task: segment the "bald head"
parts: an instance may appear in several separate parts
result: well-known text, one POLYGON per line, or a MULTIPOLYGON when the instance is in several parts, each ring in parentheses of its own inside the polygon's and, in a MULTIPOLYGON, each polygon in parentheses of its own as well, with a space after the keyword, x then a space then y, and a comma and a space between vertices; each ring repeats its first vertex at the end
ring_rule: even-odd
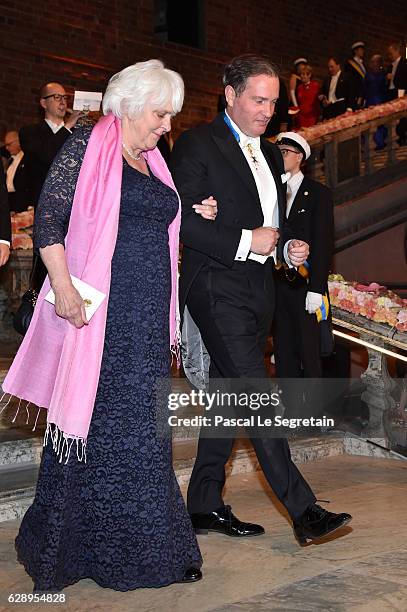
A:
POLYGON ((52 82, 45 84, 41 89, 40 94, 40 98, 43 98, 51 94, 56 93, 60 93, 64 94, 66 93, 64 87, 60 84, 56 82, 52 82))
POLYGON ((391 44, 390 44, 388 48, 388 54, 392 62, 397 60, 401 55, 401 53, 402 47, 400 43, 395 42, 391 44))
POLYGON ((21 150, 18 132, 14 130, 6 132, 4 140, 4 145, 10 155, 14 155, 18 154, 21 150))
POLYGON ((50 120, 58 125, 63 122, 67 109, 67 95, 65 89, 61 84, 54 82, 49 82, 41 89, 40 96, 40 105, 44 108, 45 114, 45 118, 50 120))

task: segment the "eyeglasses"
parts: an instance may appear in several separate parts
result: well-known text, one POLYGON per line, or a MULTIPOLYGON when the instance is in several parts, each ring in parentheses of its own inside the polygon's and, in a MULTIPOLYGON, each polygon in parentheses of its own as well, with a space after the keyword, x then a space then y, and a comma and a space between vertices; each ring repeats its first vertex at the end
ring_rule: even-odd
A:
POLYGON ((54 98, 54 100, 59 102, 62 98, 65 102, 66 101, 69 99, 69 95, 65 94, 61 94, 55 93, 57 94, 50 94, 46 96, 43 96, 42 99, 45 99, 54 98))
POLYGON ((283 156, 285 156, 290 152, 296 154, 300 154, 300 152, 295 150, 283 148, 281 148, 280 151, 283 156))

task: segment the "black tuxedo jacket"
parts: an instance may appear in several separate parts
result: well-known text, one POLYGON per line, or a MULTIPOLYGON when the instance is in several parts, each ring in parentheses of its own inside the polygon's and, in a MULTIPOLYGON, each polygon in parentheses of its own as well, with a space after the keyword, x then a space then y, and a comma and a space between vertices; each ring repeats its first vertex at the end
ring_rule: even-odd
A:
POLYGON ((327 280, 330 268, 333 251, 334 231, 333 204, 331 191, 323 185, 305 176, 299 188, 289 213, 288 220, 289 226, 295 237, 306 241, 310 247, 310 253, 308 260, 311 268, 307 290, 322 294, 327 290, 327 280))
MULTIPOLYGON (((223 114, 219 114, 211 124, 198 127, 182 134, 175 143, 171 156, 171 171, 182 202, 182 218, 180 238, 183 244, 180 284, 180 306, 182 312, 190 286, 203 266, 221 268, 231 268, 234 264, 234 260, 241 236, 241 229, 254 229, 263 225, 264 220, 256 184, 249 166, 235 138, 223 118, 223 114), (205 220, 193 210, 192 205, 212 195, 218 202, 218 212, 216 221, 205 220)), ((280 223, 280 233, 279 248, 291 237, 285 222, 286 196, 286 185, 282 183, 281 175, 285 172, 282 158, 278 147, 262 139, 261 147, 275 180, 277 189, 280 223)))
POLYGON ((26 162, 30 169, 31 192, 34 206, 36 206, 43 184, 54 158, 71 133, 71 132, 63 126, 55 135, 44 119, 41 123, 22 127, 19 132, 20 145, 25 154, 26 162))
POLYGON ((0 240, 6 240, 11 242, 11 223, 9 206, 8 199, 8 194, 6 185, 6 181, 4 173, 0 170, 0 240))
POLYGON ((398 64, 393 81, 394 81, 395 88, 396 90, 401 89, 405 89, 407 94, 407 59, 401 57, 398 64))
POLYGON ((364 77, 350 62, 353 60, 348 60, 345 64, 345 71, 349 79, 349 106, 355 109, 359 108, 357 100, 360 98, 363 98, 363 87, 364 77))
MULTIPOLYGON (((337 99, 344 98, 347 106, 350 106, 351 102, 350 98, 351 94, 350 79, 348 75, 342 71, 341 72, 335 90, 335 95, 337 99)), ((331 82, 332 76, 327 76, 323 81, 321 89, 321 93, 327 97, 328 99, 329 95, 329 90, 331 82)))
POLYGON ((17 167, 13 181, 15 192, 8 193, 10 211, 21 212, 27 209, 31 205, 32 207, 34 200, 34 196, 32 182, 32 172, 30 169, 29 161, 26 160, 26 156, 25 154, 17 167))

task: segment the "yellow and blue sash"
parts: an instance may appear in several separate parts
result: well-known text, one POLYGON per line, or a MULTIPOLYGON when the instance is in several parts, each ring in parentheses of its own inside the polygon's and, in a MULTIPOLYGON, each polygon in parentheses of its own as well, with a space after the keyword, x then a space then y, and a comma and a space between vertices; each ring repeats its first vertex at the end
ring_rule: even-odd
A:
MULTIPOLYGON (((328 320, 329 310, 329 302, 328 297, 326 292, 323 296, 323 300, 322 304, 315 313, 317 318, 318 323, 324 320, 328 320)), ((309 273, 310 265, 306 260, 298 269, 299 274, 304 278, 307 279, 309 278, 309 273)))

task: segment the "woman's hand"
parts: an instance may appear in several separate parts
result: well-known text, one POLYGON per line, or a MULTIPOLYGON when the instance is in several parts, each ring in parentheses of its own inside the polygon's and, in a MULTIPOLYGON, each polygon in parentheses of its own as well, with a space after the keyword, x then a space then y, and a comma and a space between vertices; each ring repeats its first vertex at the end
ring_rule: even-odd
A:
POLYGON ((6 264, 9 258, 10 252, 10 248, 7 244, 1 243, 0 244, 0 266, 2 266, 6 264))
POLYGON ((196 204, 192 206, 197 214, 199 214, 205 219, 214 221, 216 219, 217 211, 217 201, 211 195, 209 198, 202 200, 201 204, 196 204))
POLYGON ((81 328, 84 325, 88 324, 84 301, 75 287, 71 283, 60 287, 54 288, 55 298, 55 310, 57 315, 67 320, 77 328, 81 328))

